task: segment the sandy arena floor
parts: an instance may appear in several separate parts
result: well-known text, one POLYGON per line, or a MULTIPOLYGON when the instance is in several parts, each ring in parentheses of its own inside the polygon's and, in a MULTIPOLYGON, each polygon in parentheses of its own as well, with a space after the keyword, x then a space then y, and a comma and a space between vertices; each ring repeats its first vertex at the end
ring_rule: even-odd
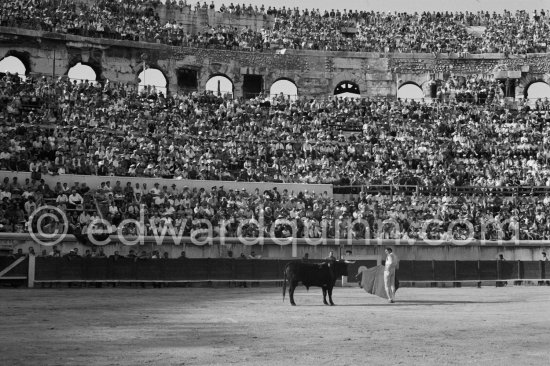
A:
POLYGON ((398 303, 390 304, 357 288, 336 288, 334 292, 335 307, 322 306, 320 289, 312 289, 308 294, 302 286, 296 293, 297 307, 291 307, 287 299, 283 304, 280 288, 235 288, 91 289, 0 289, 0 364, 7 365, 345 365, 550 365, 550 287, 523 286, 509 288, 405 288, 398 291, 398 303))

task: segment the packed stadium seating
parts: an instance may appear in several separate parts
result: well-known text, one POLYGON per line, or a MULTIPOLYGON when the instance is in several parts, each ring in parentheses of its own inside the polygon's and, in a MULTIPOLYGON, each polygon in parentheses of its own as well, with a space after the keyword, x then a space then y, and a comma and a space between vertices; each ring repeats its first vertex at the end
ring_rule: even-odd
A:
POLYGON ((201 4, 192 7, 183 2, 168 1, 166 5, 156 2, 128 0, 105 0, 90 2, 19 0, 4 2, 0 8, 0 25, 95 37, 162 43, 177 46, 204 47, 216 47, 247 50, 259 50, 277 48, 309 49, 326 51, 397 52, 468 53, 504 53, 517 54, 547 52, 550 34, 549 14, 543 10, 530 14, 524 11, 498 13, 480 12, 454 12, 390 13, 351 10, 321 11, 315 9, 248 7, 233 4, 215 9, 213 5, 201 4), (260 15, 273 19, 273 26, 259 29, 246 27, 240 28, 230 24, 215 26, 203 32, 187 32, 184 25, 174 20, 161 20, 158 12, 162 6, 173 12, 201 12, 216 11, 232 13, 238 15, 260 15), (482 28, 482 32, 472 31, 472 27, 482 28))
MULTIPOLYGON (((144 209, 148 234, 169 223, 186 235, 198 227, 192 219, 208 219, 216 228, 222 221, 234 219, 225 235, 236 236, 239 221, 264 216, 268 226, 278 219, 298 219, 298 237, 319 237, 324 222, 329 237, 347 235, 345 224, 336 231, 336 219, 365 219, 351 228, 355 238, 467 238, 467 225, 455 226, 450 236, 446 231, 452 220, 467 220, 474 225, 474 237, 481 238, 481 226, 492 220, 508 220, 501 237, 510 238, 517 229, 521 239, 550 239, 550 196, 549 136, 550 101, 505 103, 506 87, 496 80, 450 76, 438 82, 432 99, 419 101, 379 98, 348 99, 335 97, 322 100, 302 96, 295 100, 261 94, 253 99, 234 99, 204 92, 164 94, 150 87, 138 92, 134 86, 108 81, 94 83, 32 75, 23 80, 10 73, 0 78, 0 170, 33 172, 26 183, 7 178, 0 186, 0 231, 28 232, 37 222, 28 222, 35 208, 53 204, 68 214, 71 233, 84 233, 94 218, 106 218, 115 228, 124 218, 133 218, 144 209), (124 177, 287 183, 326 183, 341 187, 343 193, 358 193, 347 201, 313 193, 268 190, 252 192, 136 186, 124 182, 124 177), (84 185, 48 187, 40 178, 67 174, 118 176, 121 184, 90 187, 84 185), (442 220, 432 225, 423 237, 422 223, 430 219, 442 220), (402 230, 381 221, 397 220, 402 230), (363 186, 358 191, 346 190, 348 186, 363 186)), ((546 52, 550 30, 547 12, 459 13, 388 14, 369 12, 259 8, 232 6, 215 9, 205 4, 194 7, 169 1, 166 5, 179 12, 215 11, 272 17, 274 27, 267 29, 216 27, 204 34, 186 33, 180 24, 161 21, 149 2, 129 1, 66 2, 21 0, 0 5, 0 25, 88 36, 160 43, 191 47, 216 47, 250 50, 273 48, 386 52, 519 53, 546 52), (472 32, 470 27, 483 27, 483 33, 472 32)), ((257 226, 246 225, 242 236, 258 236, 257 226)), ((44 232, 56 231, 52 220, 42 222, 44 232)), ((489 226, 484 238, 497 239, 500 234, 489 226)), ((284 224, 276 230, 278 237, 292 235, 284 224)), ((124 227, 127 234, 136 234, 137 227, 124 227)))
MULTIPOLYGON (((366 218, 370 223, 368 234, 362 224, 353 229, 355 237, 418 237, 421 221, 431 217, 441 219, 445 223, 427 235, 445 237, 445 229, 451 219, 466 218, 476 225, 476 236, 483 220, 516 218, 522 238, 547 238, 550 232, 546 217, 550 197, 541 202, 518 194, 521 186, 529 193, 541 194, 550 184, 548 161, 548 122, 550 118, 550 101, 538 101, 534 108, 524 105, 514 108, 502 103, 502 89, 496 82, 481 80, 449 80, 442 84, 437 98, 430 102, 377 99, 348 100, 335 98, 331 100, 269 98, 262 96, 250 100, 226 99, 207 93, 162 95, 154 90, 136 91, 130 86, 107 82, 103 85, 32 76, 23 81, 11 74, 0 79, 2 94, 2 150, 0 164, 2 169, 32 172, 32 180, 25 182, 6 181, 1 185, 3 231, 24 231, 30 228, 25 224, 36 205, 54 203, 68 212, 76 231, 83 230, 96 214, 115 224, 139 210, 138 204, 145 204, 148 217, 158 226, 168 219, 178 228, 186 219, 207 218, 217 225, 221 220, 235 218, 237 224, 228 227, 230 236, 235 234, 239 220, 255 217, 263 210, 269 223, 278 218, 301 218, 300 235, 319 235, 320 226, 313 221, 329 221, 329 235, 335 236, 334 218, 366 218), (77 204, 70 202, 71 187, 48 187, 40 182, 42 175, 81 174, 278 182, 329 183, 373 186, 383 184, 396 187, 391 195, 362 196, 360 200, 342 202, 301 192, 281 192, 283 199, 274 199, 271 194, 193 190, 172 193, 167 187, 132 187, 123 183, 114 187, 75 187, 83 201, 77 204), (399 233, 389 224, 382 231, 375 220, 397 219, 404 229, 399 233), (463 196, 448 195, 463 186, 475 186, 463 196), (406 185, 414 186, 415 193, 399 191, 406 185)), ((243 235, 257 235, 253 225, 243 235)), ((188 219, 185 234, 193 227, 188 219)))
MULTIPOLYGON (((91 224, 94 231, 99 227, 113 233, 124 219, 139 219, 142 211, 146 227, 143 234, 152 235, 170 224, 177 232, 189 237, 193 230, 203 228, 203 223, 192 222, 196 219, 209 220, 213 227, 213 235, 256 237, 259 233, 257 225, 247 223, 239 229, 239 225, 248 219, 263 219, 266 227, 265 236, 272 235, 269 231, 275 223, 274 233, 276 237, 320 237, 326 224, 326 238, 348 238, 348 220, 365 220, 351 224, 352 238, 419 239, 446 240, 475 238, 491 240, 517 238, 527 240, 550 240, 550 221, 547 217, 550 210, 550 196, 520 195, 504 196, 498 189, 481 191, 466 195, 454 195, 442 193, 428 194, 416 193, 409 195, 403 192, 392 195, 372 195, 362 192, 355 198, 345 201, 314 193, 270 190, 263 192, 234 191, 216 187, 211 190, 159 186, 131 185, 118 182, 113 186, 104 183, 99 187, 88 187, 85 182, 71 187, 59 184, 52 189, 42 182, 28 179, 25 183, 7 179, 1 185, 0 223, 2 232, 37 232, 37 216, 32 223, 28 221, 36 208, 44 205, 57 206, 68 216, 69 233, 87 233, 91 224), (297 233, 286 224, 275 221, 281 219, 296 220, 297 233), (102 218, 107 220, 111 227, 105 227, 93 221, 102 218), (503 223, 501 234, 496 225, 490 223, 495 220, 503 223), (424 229, 426 220, 441 220, 424 229), (451 223, 458 220, 459 224, 447 232, 451 223), (472 222, 473 228, 459 222, 472 222), (231 222, 222 226, 223 221, 231 222)), ((63 226, 49 218, 40 222, 42 233, 63 232, 63 226)), ((122 227, 124 235, 137 235, 140 229, 133 224, 122 227)))
POLYGON ((80 174, 274 182, 323 183, 339 185, 384 184, 426 186, 549 186, 547 124, 550 117, 550 101, 541 99, 534 108, 526 104, 512 107, 502 103, 502 92, 497 83, 482 81, 464 81, 463 85, 452 79, 442 85, 443 92, 432 102, 422 102, 380 99, 341 99, 317 100, 304 97, 297 100, 260 96, 250 100, 226 99, 205 93, 163 95, 153 90, 138 92, 131 86, 108 82, 103 85, 31 77, 24 81, 9 75, 0 80, 2 90, 0 116, 3 126, 3 151, 0 157, 0 169, 18 171, 35 171, 39 174, 80 174))

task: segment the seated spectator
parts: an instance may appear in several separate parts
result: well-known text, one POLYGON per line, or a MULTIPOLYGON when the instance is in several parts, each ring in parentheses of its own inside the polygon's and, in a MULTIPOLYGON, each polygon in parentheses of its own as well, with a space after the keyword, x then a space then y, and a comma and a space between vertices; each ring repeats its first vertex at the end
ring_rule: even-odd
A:
POLYGON ((78 209, 76 208, 82 209, 83 200, 82 196, 73 189, 68 197, 67 206, 70 209, 78 209))
POLYGON ((69 201, 69 199, 67 195, 63 192, 62 192, 57 196, 56 201, 56 203, 59 208, 64 211, 67 209, 67 205, 69 201))

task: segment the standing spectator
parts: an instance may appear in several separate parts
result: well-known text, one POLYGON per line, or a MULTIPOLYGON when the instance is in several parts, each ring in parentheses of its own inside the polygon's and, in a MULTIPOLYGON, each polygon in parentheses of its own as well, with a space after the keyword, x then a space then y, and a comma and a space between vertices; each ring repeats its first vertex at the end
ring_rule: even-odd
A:
MULTIPOLYGON (((544 262, 546 277, 547 278, 549 278, 550 270, 550 266, 549 264, 550 262, 546 252, 542 252, 541 255, 541 261, 544 262)), ((548 281, 539 281, 539 283, 537 284, 541 285, 545 284, 550 286, 550 281, 546 280, 548 281)))
MULTIPOLYGON (((507 286, 507 282, 505 281, 497 281, 496 283, 496 287, 502 287, 507 286)), ((505 260, 504 256, 503 254, 499 254, 498 257, 498 261, 500 262, 504 262, 505 260)))
POLYGON ((52 248, 52 252, 48 255, 51 257, 61 257, 61 250, 56 246, 58 245, 54 245, 52 248))

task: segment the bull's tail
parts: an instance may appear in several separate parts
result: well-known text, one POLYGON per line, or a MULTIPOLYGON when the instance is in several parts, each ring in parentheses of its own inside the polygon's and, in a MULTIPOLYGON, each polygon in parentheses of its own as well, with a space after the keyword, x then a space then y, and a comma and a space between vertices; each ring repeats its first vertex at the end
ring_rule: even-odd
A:
POLYGON ((283 303, 285 300, 286 291, 287 275, 287 268, 286 266, 284 270, 283 287, 283 303))

